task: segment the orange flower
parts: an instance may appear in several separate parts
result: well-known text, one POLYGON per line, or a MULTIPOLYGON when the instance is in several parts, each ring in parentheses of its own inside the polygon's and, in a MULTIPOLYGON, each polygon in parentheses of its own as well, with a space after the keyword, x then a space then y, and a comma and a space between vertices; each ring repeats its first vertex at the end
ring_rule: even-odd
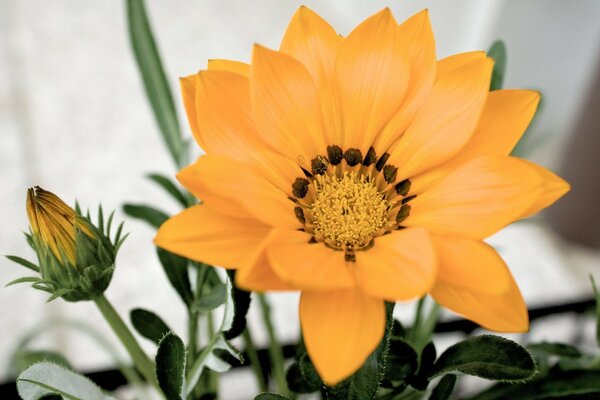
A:
POLYGON ((278 52, 256 45, 250 65, 226 60, 211 60, 206 71, 181 79, 184 102, 194 137, 207 154, 177 174, 181 183, 204 202, 168 220, 157 233, 156 245, 178 254, 215 265, 238 269, 237 285, 252 290, 301 290, 300 317, 306 347, 321 377, 329 384, 337 383, 358 369, 382 338, 385 323, 384 302, 410 300, 430 293, 439 303, 494 331, 524 331, 528 329, 526 306, 504 261, 482 240, 512 222, 532 214, 551 204, 568 190, 568 184, 547 170, 509 155, 535 113, 540 94, 525 90, 489 90, 493 61, 482 52, 460 54, 436 61, 435 46, 427 11, 422 11, 398 26, 388 8, 365 20, 344 38, 310 10, 302 6, 291 21, 278 52))

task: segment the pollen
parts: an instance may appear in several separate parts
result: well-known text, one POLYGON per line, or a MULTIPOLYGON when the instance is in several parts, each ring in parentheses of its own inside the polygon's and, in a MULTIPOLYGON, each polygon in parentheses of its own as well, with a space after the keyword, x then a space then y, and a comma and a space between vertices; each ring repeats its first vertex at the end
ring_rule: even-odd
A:
POLYGON ((313 226, 315 237, 336 248, 347 250, 359 249, 368 245, 377 232, 384 228, 388 220, 388 211, 391 205, 368 177, 354 172, 345 171, 342 176, 330 175, 320 176, 314 181, 315 189, 315 199, 309 207, 312 214, 313 226))

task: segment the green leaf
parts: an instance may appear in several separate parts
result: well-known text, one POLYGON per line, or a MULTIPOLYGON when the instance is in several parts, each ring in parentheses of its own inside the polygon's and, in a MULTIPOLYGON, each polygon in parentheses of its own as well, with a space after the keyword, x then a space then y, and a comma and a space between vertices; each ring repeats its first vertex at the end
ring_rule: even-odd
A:
POLYGON ((17 256, 7 255, 6 258, 24 267, 34 271, 36 272, 40 272, 40 270, 38 266, 31 262, 27 260, 17 256))
POLYGON ((414 348, 407 342, 401 338, 392 336, 390 339, 389 350, 387 358, 387 366, 385 374, 385 380, 390 381, 403 381, 408 377, 412 375, 417 371, 418 363, 418 356, 414 348))
POLYGON ((17 279, 16 279, 6 284, 5 287, 8 287, 16 284, 23 283, 27 283, 40 282, 42 278, 38 277, 22 277, 17 279))
POLYGON ((149 224, 154 228, 158 228, 169 218, 167 214, 157 209, 150 206, 145 205, 131 204, 125 204, 123 207, 123 211, 129 216, 133 218, 139 219, 149 224))
POLYGON ((158 344, 165 335, 172 331, 163 320, 159 316, 152 312, 141 308, 135 308, 130 313, 130 319, 132 324, 138 333, 144 337, 158 344))
POLYGON ((192 310, 199 312, 208 312, 213 310, 225 303, 227 296, 227 288, 225 284, 221 283, 220 284, 213 286, 207 293, 203 293, 199 298, 198 297, 192 306, 192 310))
POLYGON ((577 398, 586 399, 593 399, 600 398, 600 371, 576 370, 570 371, 554 371, 545 378, 540 380, 536 379, 522 384, 498 384, 483 392, 471 398, 471 400, 493 400, 510 399, 529 400, 577 398))
POLYGON ((269 393, 261 393, 254 398, 254 400, 289 400, 289 398, 288 397, 277 394, 269 393))
POLYGON ((148 174, 147 177, 161 187, 183 206, 185 208, 189 207, 191 198, 186 196, 176 185, 171 179, 163 175, 156 173, 148 174))
POLYGON ((17 379, 17 388, 19 396, 24 400, 38 400, 46 396, 53 395, 59 395, 68 400, 114 400, 114 398, 103 393, 101 389, 90 380, 85 377, 56 364, 48 362, 42 362, 33 365, 25 370, 17 379))
POLYGON ((143 0, 127 0, 127 6, 128 24, 131 43, 137 64, 142 77, 145 90, 164 140, 175 163, 180 168, 186 165, 186 145, 182 137, 178 122, 178 118, 171 91, 168 84, 159 54, 146 13, 143 0))
POLYGON ((596 302, 596 307, 595 311, 596 315, 596 340, 599 347, 600 345, 600 292, 597 287, 594 279, 592 275, 590 275, 590 279, 592 284, 594 294, 596 302))
POLYGON ((246 316, 250 305, 251 299, 250 292, 238 288, 235 284, 235 270, 229 270, 227 271, 231 284, 231 293, 230 293, 233 304, 234 312, 233 320, 229 329, 223 333, 225 339, 230 340, 240 335, 244 330, 246 326, 246 316))
POLYGON ((527 350, 513 341, 493 335, 481 335, 457 343, 446 350, 435 363, 429 376, 433 377, 450 372, 457 372, 480 377, 486 379, 508 381, 530 379, 536 372, 536 367, 533 359, 527 350))
POLYGON ((507 61, 507 54, 506 47, 503 41, 497 39, 492 45, 488 51, 487 56, 493 58, 495 62, 492 74, 490 86, 490 91, 501 89, 503 86, 503 82, 505 74, 507 61))
POLYGON ((335 386, 326 388, 327 399, 334 400, 370 400, 374 398, 386 371, 388 351, 393 322, 392 316, 394 305, 393 303, 386 303, 386 325, 384 337, 379 345, 367 359, 361 368, 348 378, 335 386))
POLYGON ((527 346, 528 350, 534 352, 538 352, 543 353, 547 355, 554 355, 562 357, 575 358, 581 357, 582 354, 576 347, 562 343, 542 342, 541 343, 531 344, 527 346))
POLYGON ((289 389, 296 393, 312 393, 318 391, 322 386, 321 380, 315 368, 307 354, 303 353, 297 357, 297 360, 291 365, 286 374, 286 379, 289 389))
POLYGON ((433 390, 428 400, 445 400, 449 399, 454 389, 457 379, 456 375, 452 374, 448 374, 441 378, 441 379, 437 385, 433 390))
POLYGON ((10 362, 11 372, 16 376, 32 365, 45 361, 61 366, 67 369, 72 369, 71 365, 63 355, 55 351, 43 350, 30 350, 22 348, 15 352, 11 358, 10 362))
POLYGON ((186 361, 185 346, 182 340, 175 334, 171 332, 166 335, 160 340, 156 356, 156 373, 159 385, 168 400, 184 399, 185 359, 186 361))
POLYGON ((173 254, 163 249, 157 248, 157 254, 164 271, 170 283, 179 295, 188 308, 191 307, 194 297, 191 288, 188 272, 188 260, 182 257, 173 254))

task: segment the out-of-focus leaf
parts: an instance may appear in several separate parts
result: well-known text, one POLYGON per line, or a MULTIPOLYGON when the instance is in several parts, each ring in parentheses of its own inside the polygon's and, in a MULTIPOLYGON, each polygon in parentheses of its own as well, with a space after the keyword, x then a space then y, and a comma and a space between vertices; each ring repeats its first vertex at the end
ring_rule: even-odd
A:
POLYGON ((554 355, 562 357, 575 358, 581 357, 582 353, 578 349, 573 346, 562 343, 540 342, 542 343, 531 344, 526 347, 531 351, 543 353, 547 355, 554 355))
POLYGON ((507 58, 507 54, 506 47, 503 41, 497 39, 492 45, 488 51, 487 55, 495 60, 490 85, 490 90, 497 90, 502 88, 506 69, 507 58))
POLYGON ((146 12, 143 0, 127 0, 127 13, 130 38, 132 47, 139 70, 141 74, 145 90, 164 140, 172 157, 179 168, 183 167, 187 163, 186 146, 181 134, 173 98, 162 64, 146 12))
POLYGON ((188 273, 188 260, 184 258, 171 253, 163 249, 157 248, 157 254, 164 271, 170 283, 179 295, 188 308, 191 307, 194 296, 192 292, 191 286, 188 273))
POLYGON ((176 185, 172 180, 164 175, 156 173, 146 175, 150 180, 154 182, 162 188, 176 200, 181 205, 185 208, 191 205, 192 198, 187 196, 186 197, 186 193, 182 192, 176 185))
POLYGON ((446 400, 450 398, 454 389, 457 379, 456 375, 452 374, 448 374, 441 378, 441 379, 437 385, 433 390, 428 400, 446 400))
POLYGON ((592 285, 594 294, 596 302, 596 310, 595 308, 596 316, 596 340, 599 347, 600 345, 600 292, 597 287, 594 278, 590 274, 590 278, 592 285))
POLYGON ((151 225, 152 227, 157 228, 161 225, 169 218, 167 214, 151 206, 134 204, 125 204, 123 207, 123 211, 129 216, 133 218, 139 219, 151 225))
POLYGON ((225 339, 230 340, 240 335, 244 330, 246 326, 246 316, 250 305, 251 299, 250 292, 238 288, 235 284, 235 270, 229 270, 227 271, 231 284, 231 291, 230 295, 233 303, 234 313, 230 329, 224 332, 225 339))
POLYGON ((254 400, 289 400, 289 398, 288 397, 277 394, 269 393, 261 393, 254 398, 254 400))
POLYGON ((53 363, 61 366, 67 369, 72 369, 71 365, 63 355, 55 351, 43 350, 37 350, 19 349, 11 358, 10 365, 13 376, 18 375, 30 366, 44 361, 53 363))
POLYGON ((201 312, 208 312, 213 310, 225 303, 227 296, 227 288, 225 284, 221 283, 221 284, 213 286, 208 292, 204 293, 194 301, 192 308, 194 311, 201 312))
POLYGON ((165 335, 171 330, 161 318, 156 314, 150 311, 139 308, 135 308, 130 313, 130 319, 132 324, 138 333, 148 339, 158 344, 165 335))

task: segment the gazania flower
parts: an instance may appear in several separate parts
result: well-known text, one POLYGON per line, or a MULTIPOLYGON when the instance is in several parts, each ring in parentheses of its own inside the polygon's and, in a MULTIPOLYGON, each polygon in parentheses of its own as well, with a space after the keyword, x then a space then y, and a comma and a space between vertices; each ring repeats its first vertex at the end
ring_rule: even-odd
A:
POLYGON ((346 38, 339 35, 320 17, 302 6, 291 21, 278 52, 255 45, 250 64, 221 60, 210 60, 207 70, 180 80, 191 129, 206 154, 177 174, 181 183, 205 203, 186 210, 163 224, 155 242, 169 251, 215 265, 237 269, 237 285, 254 291, 301 290, 300 319, 307 350, 321 377, 329 384, 337 383, 357 370, 382 339, 385 323, 384 302, 415 299, 429 293, 444 306, 494 331, 524 331, 528 329, 526 306, 504 261, 482 240, 513 221, 529 216, 552 203, 569 189, 567 184, 548 170, 509 155, 535 113, 540 95, 528 90, 489 90, 493 61, 482 52, 460 54, 436 61, 434 39, 426 10, 399 25, 387 8, 362 22, 346 38))

